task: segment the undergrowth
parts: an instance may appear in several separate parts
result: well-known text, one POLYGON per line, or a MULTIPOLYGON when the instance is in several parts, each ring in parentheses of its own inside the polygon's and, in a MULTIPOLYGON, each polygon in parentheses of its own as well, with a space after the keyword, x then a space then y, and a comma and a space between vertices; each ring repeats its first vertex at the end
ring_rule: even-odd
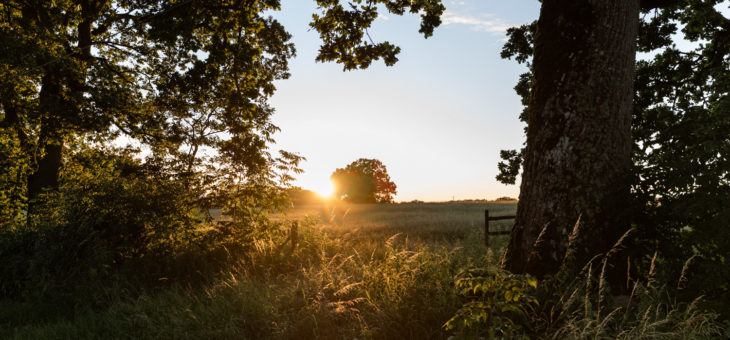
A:
POLYGON ((249 256, 242 257, 237 265, 220 274, 218 280, 201 287, 187 287, 181 283, 131 295, 122 288, 106 287, 107 293, 96 295, 94 305, 78 301, 71 316, 56 304, 41 305, 34 301, 5 303, 0 319, 0 336, 19 339, 36 338, 324 338, 441 338, 445 336, 442 326, 461 306, 462 300, 453 287, 454 276, 462 267, 484 263, 491 252, 485 253, 477 233, 468 237, 459 248, 430 245, 397 233, 383 242, 368 238, 366 234, 344 237, 310 221, 300 224, 298 246, 292 252, 289 243, 284 244, 289 228, 284 226, 256 241, 249 256), (36 308, 47 308, 45 316, 14 318, 15 313, 36 308))
POLYGON ((703 297, 700 296, 689 302, 678 301, 675 297, 674 287, 670 287, 668 282, 661 283, 655 279, 655 265, 653 261, 649 272, 644 275, 645 280, 637 279, 630 283, 632 289, 628 295, 613 295, 605 279, 606 260, 594 272, 593 263, 587 264, 587 270, 569 282, 554 282, 561 285, 561 290, 552 293, 543 291, 543 295, 551 295, 542 299, 547 304, 535 317, 536 323, 541 324, 550 339, 725 339, 730 335, 719 319, 719 315, 703 307, 703 297))
POLYGON ((484 249, 481 232, 474 231, 460 239, 442 243, 427 242, 400 232, 389 236, 337 231, 312 219, 299 221, 297 245, 293 250, 289 238, 290 224, 285 222, 254 242, 251 251, 234 265, 220 272, 215 280, 195 286, 176 281, 149 289, 134 290, 128 282, 99 286, 90 285, 74 300, 60 301, 32 299, 3 301, 0 307, 0 337, 12 339, 119 339, 196 338, 215 339, 249 338, 292 339, 416 339, 470 338, 664 339, 724 338, 729 335, 715 314, 703 310, 700 298, 689 304, 673 301, 666 286, 655 281, 636 281, 631 296, 613 296, 603 282, 601 271, 592 267, 570 282, 539 282, 528 276, 513 275, 496 269, 496 252, 484 249))

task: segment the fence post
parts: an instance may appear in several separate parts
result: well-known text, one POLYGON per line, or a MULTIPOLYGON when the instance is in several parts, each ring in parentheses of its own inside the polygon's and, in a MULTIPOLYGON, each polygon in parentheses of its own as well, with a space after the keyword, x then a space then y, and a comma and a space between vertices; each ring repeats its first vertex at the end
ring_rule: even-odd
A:
POLYGON ((292 246, 291 251, 293 253, 297 245, 298 241, 298 221, 294 221, 291 227, 291 231, 290 234, 292 246))
POLYGON ((485 209, 485 215, 484 238, 485 246, 488 247, 489 239, 489 213, 488 209, 485 209))

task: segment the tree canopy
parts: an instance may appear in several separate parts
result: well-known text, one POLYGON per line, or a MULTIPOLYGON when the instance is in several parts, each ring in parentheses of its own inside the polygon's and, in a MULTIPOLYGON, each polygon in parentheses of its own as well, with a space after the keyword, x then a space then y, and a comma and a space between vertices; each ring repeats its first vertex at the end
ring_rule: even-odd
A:
MULTIPOLYGON (((270 149, 278 128, 270 121, 274 110, 267 102, 275 90, 274 81, 289 78, 288 62, 296 53, 289 32, 268 13, 280 9, 280 0, 225 1, 103 0, 13 1, 0 2, 0 254, 14 257, 18 266, 4 267, 0 291, 14 292, 19 282, 32 282, 26 264, 29 258, 55 259, 75 267, 76 255, 88 260, 84 265, 104 272, 121 266, 130 259, 167 258, 195 250, 205 252, 244 250, 269 225, 267 213, 288 206, 287 191, 303 157, 295 153, 270 149), (230 220, 214 220, 210 212, 217 209, 230 220), (59 241, 48 248, 46 240, 59 241), (35 249, 47 250, 36 255, 35 249)), ((357 1, 348 10, 336 1, 318 1, 321 11, 311 24, 323 37, 320 61, 336 61, 348 68, 364 68, 381 57, 390 65, 396 60, 397 48, 386 42, 374 45, 366 36, 375 4, 385 5, 392 14, 423 13, 422 31, 427 37, 438 24, 443 8, 438 1, 357 1)), ((64 274, 78 272, 39 259, 38 268, 57 271, 62 282, 64 274)), ((378 196, 378 200, 389 200, 391 196, 378 196)))
POLYGON ((186 176, 208 187, 220 186, 225 182, 268 187, 286 172, 275 173, 277 168, 292 170, 301 157, 285 151, 274 157, 266 149, 278 128, 269 122, 273 110, 265 101, 274 91, 273 80, 288 78, 288 60, 295 52, 289 35, 278 22, 260 13, 278 7, 278 1, 243 3, 216 3, 190 0, 174 3, 163 1, 77 1, 37 2, 15 1, 4 2, 0 11, 3 25, 0 32, 2 68, 0 72, 3 143, 3 152, 13 163, 10 186, 14 201, 35 197, 44 191, 57 189, 62 165, 70 160, 68 152, 81 145, 108 145, 118 138, 137 141, 146 148, 149 160, 155 160, 176 176, 186 176), (190 177, 203 172, 213 176, 201 182, 201 177, 190 177))
POLYGON ((366 68, 374 61, 382 58, 386 65, 391 66, 398 61, 397 56, 400 52, 400 48, 388 42, 375 42, 370 38, 368 30, 379 14, 379 5, 383 6, 391 14, 402 15, 406 12, 415 13, 420 13, 422 21, 419 31, 427 38, 433 34, 434 29, 441 24, 441 16, 445 10, 441 0, 370 0, 366 1, 358 0, 341 4, 339 0, 316 0, 323 13, 313 15, 313 20, 310 25, 320 34, 322 43, 316 60, 321 62, 330 61, 335 61, 342 64, 344 70, 350 70, 358 68, 366 68))
POLYGON ((361 158, 351 163, 344 168, 337 168, 330 177, 335 187, 335 197, 347 202, 358 203, 389 203, 393 201, 393 197, 396 193, 396 185, 392 182, 385 166, 382 162, 376 159, 367 159, 361 158))
MULTIPOLYGON (((202 186, 199 192, 208 194, 217 193, 219 203, 225 195, 219 188, 238 183, 260 188, 288 182, 302 157, 284 150, 273 156, 268 149, 278 128, 269 121, 274 110, 266 102, 275 90, 273 81, 288 78, 288 59, 296 54, 285 27, 264 13, 281 8, 279 0, 214 2, 190 0, 179 1, 145 0, 120 1, 100 0, 66 0, 62 1, 4 1, 0 6, 0 139, 0 153, 4 162, 0 177, 0 201, 4 202, 3 218, 22 219, 23 213, 41 193, 58 191, 64 165, 73 160, 70 155, 82 145, 111 145, 119 141, 132 141, 145 152, 137 155, 162 164, 171 176, 184 177, 202 186)), ((366 35, 382 4, 392 14, 422 13, 421 31, 427 38, 439 24, 444 7, 438 0, 419 1, 358 1, 347 6, 337 1, 317 1, 321 13, 315 14, 311 26, 320 33, 323 42, 317 60, 339 62, 347 69, 364 68, 382 57, 389 66, 397 60, 398 48, 387 42, 374 43, 366 35)))

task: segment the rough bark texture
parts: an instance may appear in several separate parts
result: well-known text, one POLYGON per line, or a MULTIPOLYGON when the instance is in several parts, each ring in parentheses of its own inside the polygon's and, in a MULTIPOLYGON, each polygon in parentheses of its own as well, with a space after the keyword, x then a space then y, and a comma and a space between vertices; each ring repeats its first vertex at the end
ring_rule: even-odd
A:
POLYGON ((58 189, 59 183, 58 179, 61 165, 63 145, 63 139, 59 132, 59 128, 61 109, 61 89, 60 80, 57 72, 48 71, 42 80, 42 86, 39 95, 39 106, 41 117, 41 126, 38 144, 43 151, 42 157, 37 163, 35 170, 29 177, 28 182, 28 198, 32 200, 45 190, 54 190, 58 189))
POLYGON ((628 228, 625 214, 629 187, 626 176, 630 168, 631 122, 636 39, 638 27, 639 0, 544 0, 542 6, 536 35, 533 65, 533 86, 529 105, 526 153, 516 220, 503 261, 503 267, 513 272, 528 273, 541 277, 558 271, 569 247, 577 264, 586 264, 594 255, 607 251, 628 228), (569 237, 580 215, 581 222, 575 237, 569 237))

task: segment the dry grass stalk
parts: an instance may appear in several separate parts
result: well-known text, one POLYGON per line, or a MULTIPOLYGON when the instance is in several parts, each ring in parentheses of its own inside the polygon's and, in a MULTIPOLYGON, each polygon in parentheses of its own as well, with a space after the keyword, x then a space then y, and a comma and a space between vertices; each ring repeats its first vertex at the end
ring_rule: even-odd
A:
POLYGON ((601 306, 603 301, 604 291, 603 293, 605 281, 605 273, 607 262, 608 257, 604 257, 602 268, 599 279, 598 293, 597 314, 597 320, 600 319, 601 306))
POLYGON ((547 222, 543 227, 541 231, 531 247, 531 251, 528 257, 528 259, 526 263, 530 263, 534 255, 539 255, 538 250, 537 252, 538 247, 542 244, 546 231, 550 223, 551 222, 547 222))
POLYGON ((632 231, 632 229, 629 229, 623 234, 607 253, 606 256, 607 258, 611 256, 621 250, 621 247, 624 241, 632 231))
POLYGON ((400 232, 393 235, 385 241, 386 246, 391 247, 395 241, 402 233, 401 234, 400 232))
POLYGON ((362 281, 349 284, 341 288, 335 292, 332 294, 337 297, 345 295, 352 291, 357 287, 363 284, 365 282, 362 281))
POLYGON ((592 265, 593 261, 594 261, 603 255, 601 254, 597 254, 587 262, 581 270, 576 277, 576 280, 581 275, 586 272, 586 270, 590 269, 590 268, 592 265))
POLYGON ((677 289, 682 289, 682 283, 687 281, 686 280, 686 272, 688 268, 690 263, 697 255, 693 255, 686 261, 685 262, 682 268, 680 276, 678 280, 677 287, 677 289))
MULTIPOLYGON (((616 308, 612 311, 599 323, 598 327, 596 327, 595 337, 599 339, 599 334, 601 330, 603 330, 607 328, 609 322, 613 319, 614 315, 619 312, 622 309, 619 307, 620 308, 616 308)), ((597 321, 599 320, 598 318, 597 321)))
POLYGON ((572 248, 573 250, 573 246, 577 240, 579 232, 580 227, 579 229, 581 219, 583 214, 579 214, 579 215, 575 224, 568 239, 568 244, 565 257, 566 258, 570 255, 571 251, 572 248))
POLYGON ((585 312, 584 317, 588 319, 590 307, 590 290, 591 286, 592 268, 592 264, 589 264, 588 273, 586 277, 586 284, 584 302, 584 308, 585 312))
MULTIPOLYGON (((573 303, 579 291, 579 289, 577 288, 573 290, 571 294, 565 302, 556 304, 557 305, 561 305, 561 309, 557 316, 554 320, 558 320, 562 317, 565 312, 569 310, 573 303)), ((565 295, 564 293, 560 298, 559 302, 562 302, 562 300, 565 295)), ((553 306, 551 310, 551 315, 555 314, 553 313, 555 306, 553 306)))
POLYGON ((651 285, 654 281, 654 277, 655 263, 657 257, 657 253, 656 250, 652 258, 648 275, 647 288, 651 286, 651 285))
POLYGON ((335 314, 339 314, 358 313, 361 311, 354 307, 358 304, 366 299, 360 297, 349 300, 332 302, 326 304, 335 314))
POLYGON ((639 281, 637 281, 634 285, 634 286, 629 297, 627 302, 626 309, 628 311, 630 307, 632 300, 635 295, 637 287, 639 286, 639 281))
POLYGON ((541 230, 541 231, 532 246, 533 250, 534 249, 540 245, 541 245, 543 241, 544 235, 549 225, 549 222, 545 224, 541 230))

